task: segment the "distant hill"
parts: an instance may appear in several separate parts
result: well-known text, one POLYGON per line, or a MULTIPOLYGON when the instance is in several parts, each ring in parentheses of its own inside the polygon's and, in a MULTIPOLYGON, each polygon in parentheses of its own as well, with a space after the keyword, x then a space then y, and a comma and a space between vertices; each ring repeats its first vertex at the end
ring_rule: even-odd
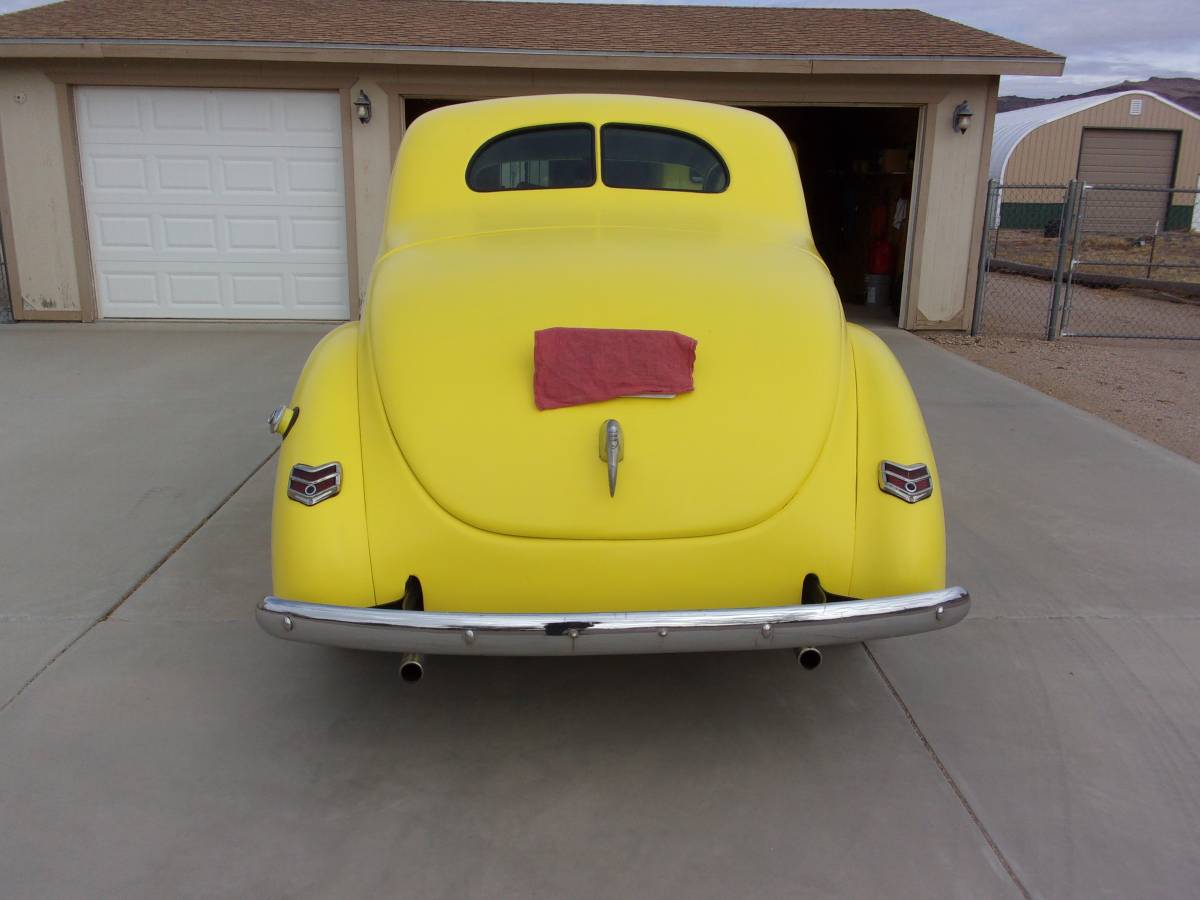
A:
POLYGON ((1116 93, 1129 90, 1145 90, 1160 96, 1200 115, 1200 79, 1187 77, 1166 78, 1152 77, 1142 81, 1128 81, 1082 93, 1064 95, 1052 98, 1029 98, 1012 95, 999 96, 998 100, 997 111, 1004 112, 1073 99, 1116 93))

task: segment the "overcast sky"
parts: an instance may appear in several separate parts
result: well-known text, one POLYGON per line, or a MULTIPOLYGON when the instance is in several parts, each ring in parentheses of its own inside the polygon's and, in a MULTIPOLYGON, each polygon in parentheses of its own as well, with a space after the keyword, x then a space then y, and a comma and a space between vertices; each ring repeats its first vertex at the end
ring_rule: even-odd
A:
MULTIPOLYGON (((1036 96, 1052 96, 1084 90, 1126 80, 1136 80, 1155 75, 1200 77, 1200 4, 1193 0, 984 0, 930 0, 907 4, 902 0, 849 0, 820 0, 811 4, 797 0, 719 0, 724 5, 864 7, 894 8, 908 5, 1065 55, 1069 60, 1064 78, 1020 77, 1002 79, 1002 92, 1036 96)), ((37 0, 0 0, 0 12, 43 4, 37 0)), ((711 3, 715 0, 661 0, 676 3, 711 3)), ((656 2, 660 0, 609 0, 613 2, 656 2)))

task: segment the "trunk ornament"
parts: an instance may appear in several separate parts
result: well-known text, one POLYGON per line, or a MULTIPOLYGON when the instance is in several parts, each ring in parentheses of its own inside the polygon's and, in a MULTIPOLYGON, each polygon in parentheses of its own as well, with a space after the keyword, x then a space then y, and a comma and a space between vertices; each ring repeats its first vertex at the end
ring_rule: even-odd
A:
POLYGON ((624 458, 624 444, 623 433, 619 422, 614 419, 608 419, 603 423, 600 431, 599 448, 599 458, 607 464, 610 497, 615 496, 619 462, 624 458))

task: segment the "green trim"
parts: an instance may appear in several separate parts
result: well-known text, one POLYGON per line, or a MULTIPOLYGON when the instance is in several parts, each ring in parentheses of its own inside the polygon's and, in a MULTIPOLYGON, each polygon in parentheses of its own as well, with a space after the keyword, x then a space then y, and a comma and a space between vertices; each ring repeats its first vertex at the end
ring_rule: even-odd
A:
POLYGON ((1167 217, 1166 226, 1166 230, 1171 231, 1183 231, 1190 230, 1192 222, 1193 212, 1193 205, 1173 205, 1169 206, 1167 217))
POLYGON ((1062 214, 1062 203, 1030 203, 1006 202, 1001 204, 999 227, 1015 229, 1043 229, 1047 224, 1060 221, 1062 214))

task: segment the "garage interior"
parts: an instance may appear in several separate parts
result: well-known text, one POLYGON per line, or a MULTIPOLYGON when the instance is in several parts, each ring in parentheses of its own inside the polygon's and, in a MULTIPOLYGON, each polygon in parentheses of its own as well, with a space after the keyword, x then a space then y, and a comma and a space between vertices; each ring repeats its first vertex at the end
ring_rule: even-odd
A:
POLYGON ((421 115, 439 108, 457 104, 465 101, 456 99, 438 98, 406 97, 403 101, 404 120, 406 124, 411 124, 421 115))
POLYGON ((766 106, 749 108, 775 121, 789 138, 796 153, 815 242, 832 274, 847 312, 897 321, 902 305, 910 223, 913 213, 913 180, 919 124, 919 109, 911 107, 766 106))

